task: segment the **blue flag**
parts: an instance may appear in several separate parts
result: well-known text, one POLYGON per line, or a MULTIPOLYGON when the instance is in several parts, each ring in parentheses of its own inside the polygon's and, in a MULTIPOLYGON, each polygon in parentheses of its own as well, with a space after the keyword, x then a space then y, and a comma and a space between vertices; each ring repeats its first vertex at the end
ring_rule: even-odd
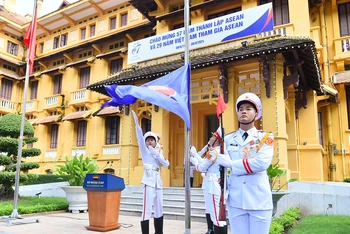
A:
POLYGON ((120 85, 114 84, 105 86, 106 91, 113 99, 103 104, 102 108, 106 106, 117 106, 125 104, 131 104, 135 103, 137 99, 141 99, 145 101, 163 108, 180 116, 184 121, 189 131, 191 126, 190 117, 190 102, 189 98, 190 78, 190 65, 188 64, 168 74, 159 78, 139 86, 129 85, 120 85))

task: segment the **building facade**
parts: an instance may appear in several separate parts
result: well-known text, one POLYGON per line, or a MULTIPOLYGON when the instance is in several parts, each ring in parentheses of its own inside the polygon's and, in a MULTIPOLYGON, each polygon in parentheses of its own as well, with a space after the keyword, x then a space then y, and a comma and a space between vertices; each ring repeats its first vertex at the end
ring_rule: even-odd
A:
MULTIPOLYGON (((262 118, 257 127, 274 133, 276 150, 274 161, 288 172, 286 177, 281 179, 281 184, 290 178, 296 178, 300 181, 340 181, 349 176, 350 132, 349 79, 349 50, 350 26, 347 21, 350 16, 350 1, 340 0, 243 0, 239 1, 217 0, 192 0, 190 8, 190 21, 192 25, 271 3, 274 17, 274 30, 247 36, 194 49, 190 51, 191 71, 191 108, 192 128, 190 134, 190 143, 200 148, 207 142, 209 135, 219 127, 215 109, 219 91, 223 94, 228 109, 223 113, 225 132, 237 130, 238 123, 235 111, 235 99, 244 92, 254 92, 261 97, 264 109, 262 118)), ((184 26, 183 1, 140 0, 124 1, 100 0, 82 0, 72 4, 63 1, 58 10, 38 18, 36 56, 33 73, 29 80, 29 90, 26 103, 26 117, 35 127, 35 135, 40 140, 33 146, 42 150, 41 156, 25 160, 39 162, 40 168, 31 173, 51 173, 55 166, 64 162, 66 156, 72 157, 82 154, 97 160, 101 171, 112 169, 130 185, 139 185, 144 171, 138 150, 131 110, 137 112, 144 131, 151 130, 160 134, 165 153, 171 165, 162 171, 164 186, 183 186, 184 156, 184 123, 178 116, 163 109, 140 100, 132 105, 100 109, 101 105, 109 99, 103 86, 109 84, 127 84, 140 85, 170 72, 184 64, 180 53, 160 56, 128 65, 128 44, 146 38, 176 30, 184 26)), ((4 0, 4 6, 0 8, 0 59, 0 114, 21 113, 25 79, 26 49, 23 44, 23 38, 31 20, 13 13, 16 0, 4 0)), ((198 173, 193 181, 195 186, 201 185, 201 178, 198 173)))

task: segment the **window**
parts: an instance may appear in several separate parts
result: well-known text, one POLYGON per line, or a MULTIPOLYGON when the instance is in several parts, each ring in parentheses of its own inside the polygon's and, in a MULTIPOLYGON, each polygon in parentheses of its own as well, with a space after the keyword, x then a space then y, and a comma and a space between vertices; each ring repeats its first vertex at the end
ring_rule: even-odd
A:
POLYGON ((106 118, 106 144, 119 144, 119 135, 120 117, 118 116, 109 116, 107 117, 106 118))
POLYGON ((178 29, 184 27, 184 23, 179 23, 181 24, 177 24, 173 26, 173 30, 178 29))
POLYGON ((79 89, 81 89, 86 88, 90 81, 90 67, 84 67, 86 68, 81 68, 80 71, 80 80, 79 89))
POLYGON ((8 41, 8 45, 7 52, 10 54, 17 56, 18 52, 18 44, 16 44, 10 41, 8 41))
POLYGON ((44 51, 44 43, 40 43, 39 46, 40 53, 41 55, 44 51))
POLYGON ((345 3, 343 4, 339 4, 338 7, 339 21, 340 31, 340 35, 341 37, 350 35, 350 3, 345 3))
POLYGON ((80 36, 81 40, 84 40, 86 37, 86 28, 82 28, 80 31, 80 36))
POLYGON ((53 148, 57 148, 58 142, 58 131, 59 125, 57 124, 52 124, 51 127, 51 135, 50 146, 51 150, 53 148))
POLYGON ((110 18, 110 30, 112 30, 116 28, 116 17, 112 17, 114 18, 110 18))
POLYGON ((59 75, 55 75, 54 78, 54 89, 53 93, 54 95, 62 93, 62 77, 63 75, 61 74, 57 74, 59 75))
POLYGON ((110 73, 111 75, 116 73, 122 70, 123 63, 123 59, 121 57, 120 59, 116 59, 111 61, 110 68, 110 73))
POLYGON ((207 142, 207 140, 209 140, 212 135, 212 132, 216 132, 217 128, 218 125, 219 127, 219 122, 217 116, 215 115, 207 115, 206 118, 206 130, 207 138, 203 140, 205 141, 203 142, 207 142))
POLYGON ((53 43, 53 49, 55 49, 59 47, 59 36, 57 37, 55 37, 53 43))
POLYGON ((11 100, 12 91, 13 81, 6 79, 3 78, 1 81, 1 85, 0 98, 6 99, 7 100, 11 100))
POLYGON ((146 118, 142 118, 141 121, 141 127, 143 131, 143 133, 147 133, 145 132, 151 131, 151 120, 146 118))
POLYGON ((60 45, 61 47, 67 45, 68 35, 68 33, 64 34, 61 35, 61 40, 60 45))
POLYGON ((232 9, 217 13, 209 15, 208 16, 208 20, 220 17, 226 15, 233 13, 238 12, 242 10, 241 7, 237 7, 237 8, 232 9))
POLYGON ((260 0, 260 5, 272 2, 273 6, 273 10, 274 24, 275 26, 279 25, 288 24, 289 22, 289 11, 288 0, 260 0))
POLYGON ((346 93, 347 109, 348 125, 348 129, 350 129, 350 86, 346 86, 346 93))
POLYGON ((83 120, 82 121, 78 121, 77 136, 77 145, 78 147, 83 146, 87 145, 86 144, 86 138, 87 126, 87 122, 83 120))
POLYGON ((31 89, 30 98, 31 100, 36 99, 37 99, 38 86, 38 82, 37 80, 32 82, 31 83, 31 89))
POLYGON ((127 13, 122 15, 121 16, 121 26, 126 26, 127 24, 128 18, 128 14, 127 13))
MULTIPOLYGON (((27 146, 27 148, 33 148, 33 143, 28 143, 27 146)), ((33 136, 35 135, 31 134, 27 136, 29 137, 27 138, 30 138, 35 137, 33 136)))
POLYGON ((319 144, 323 146, 323 132, 322 117, 322 112, 318 112, 318 123, 319 139, 319 144))
POLYGON ((91 25, 90 28, 90 37, 96 36, 95 35, 95 25, 91 25))

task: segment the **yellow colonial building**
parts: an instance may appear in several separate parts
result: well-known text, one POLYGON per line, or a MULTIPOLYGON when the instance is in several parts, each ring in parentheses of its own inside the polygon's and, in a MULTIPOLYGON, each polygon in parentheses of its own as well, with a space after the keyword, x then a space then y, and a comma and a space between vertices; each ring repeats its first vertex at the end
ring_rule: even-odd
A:
MULTIPOLYGON (((288 171, 287 176, 281 179, 281 183, 290 178, 296 178, 300 181, 340 181, 349 176, 350 164, 350 72, 350 23, 350 0, 206 0, 192 0, 189 11, 191 25, 222 19, 272 2, 274 29, 197 47, 190 50, 191 74, 191 123, 190 143, 200 148, 206 143, 211 133, 217 129, 216 105, 219 91, 223 94, 228 109, 223 113, 225 132, 235 131, 238 126, 234 101, 244 92, 254 92, 260 96, 263 104, 263 116, 257 127, 275 133, 275 162, 279 160, 280 167, 288 171)), ((159 133, 170 166, 162 171, 164 186, 183 186, 184 156, 184 122, 175 114, 140 100, 134 104, 100 109, 101 105, 110 99, 103 86, 110 84, 125 84, 140 85, 160 77, 184 65, 183 52, 169 53, 164 48, 164 55, 149 54, 147 59, 128 64, 132 48, 127 46, 146 38, 154 38, 184 27, 183 1, 177 0, 81 0, 72 4, 64 0, 58 10, 46 15, 39 15, 43 0, 39 0, 39 14, 37 32, 37 46, 34 71, 29 80, 29 90, 26 103, 26 117, 35 127, 35 135, 40 140, 33 146, 41 149, 42 155, 25 160, 38 162, 41 166, 31 173, 51 173, 55 166, 64 162, 66 156, 71 157, 82 154, 98 160, 100 172, 111 169, 129 185, 139 185, 144 171, 138 149, 131 109, 137 113, 144 131, 150 130, 159 133)), ((24 17, 15 13, 16 0, 4 0, 4 5, 0 7, 0 114, 21 113, 25 80, 26 54, 23 38, 31 20, 29 16, 24 17)), ((201 185, 201 178, 198 173, 193 181, 195 186, 201 185)))

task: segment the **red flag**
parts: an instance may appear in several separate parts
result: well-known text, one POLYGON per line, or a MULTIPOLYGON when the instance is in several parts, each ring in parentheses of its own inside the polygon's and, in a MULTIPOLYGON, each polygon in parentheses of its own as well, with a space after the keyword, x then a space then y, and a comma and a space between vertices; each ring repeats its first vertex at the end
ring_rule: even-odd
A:
POLYGON ((28 50, 27 56, 30 67, 29 72, 30 76, 33 72, 33 68, 35 55, 36 49, 36 38, 37 18, 37 4, 35 0, 35 8, 34 15, 32 21, 29 26, 24 39, 24 44, 27 46, 28 50))
POLYGON ((218 99, 217 105, 216 107, 217 117, 220 118, 220 116, 226 109, 227 108, 222 96, 222 95, 220 92, 218 99))

